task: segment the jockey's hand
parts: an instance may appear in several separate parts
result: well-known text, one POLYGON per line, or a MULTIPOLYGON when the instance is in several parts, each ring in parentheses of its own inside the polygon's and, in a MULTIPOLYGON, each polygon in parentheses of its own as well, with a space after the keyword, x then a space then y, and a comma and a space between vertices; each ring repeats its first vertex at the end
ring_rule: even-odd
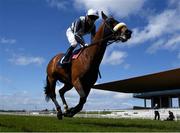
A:
POLYGON ((81 44, 82 49, 83 47, 87 47, 88 45, 86 42, 85 44, 81 44))
POLYGON ((84 46, 86 47, 90 44, 85 43, 84 46))

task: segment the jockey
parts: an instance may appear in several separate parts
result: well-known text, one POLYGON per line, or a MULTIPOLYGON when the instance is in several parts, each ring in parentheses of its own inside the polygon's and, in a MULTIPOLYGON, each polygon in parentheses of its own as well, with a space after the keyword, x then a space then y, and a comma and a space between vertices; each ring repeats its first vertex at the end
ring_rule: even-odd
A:
POLYGON ((60 64, 64 64, 69 63, 69 60, 73 52, 73 51, 76 47, 78 43, 79 43, 81 47, 89 46, 88 45, 88 44, 84 42, 83 36, 90 33, 91 35, 91 42, 95 34, 96 30, 95 23, 94 25, 95 21, 99 18, 98 12, 96 10, 90 9, 89 9, 86 15, 87 16, 82 16, 77 20, 73 22, 71 26, 67 29, 66 34, 69 42, 71 46, 68 49, 64 57, 61 59, 60 64))

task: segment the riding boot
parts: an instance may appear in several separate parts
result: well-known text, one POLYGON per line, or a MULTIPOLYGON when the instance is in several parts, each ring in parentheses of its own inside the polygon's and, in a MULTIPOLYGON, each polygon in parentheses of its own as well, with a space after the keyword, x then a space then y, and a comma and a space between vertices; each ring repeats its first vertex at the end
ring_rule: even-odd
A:
POLYGON ((71 46, 70 46, 67 51, 65 55, 60 63, 62 64, 66 64, 69 63, 70 58, 75 47, 71 46))

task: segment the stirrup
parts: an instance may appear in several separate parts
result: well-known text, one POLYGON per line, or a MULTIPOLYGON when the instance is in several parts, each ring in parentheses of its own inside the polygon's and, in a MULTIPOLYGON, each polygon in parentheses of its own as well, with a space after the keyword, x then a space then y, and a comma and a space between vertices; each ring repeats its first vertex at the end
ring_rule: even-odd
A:
POLYGON ((58 68, 59 67, 62 67, 63 65, 62 60, 63 62, 64 57, 60 59, 57 63, 58 68))
POLYGON ((63 64, 63 61, 65 57, 64 55, 59 62, 59 64, 63 64))
POLYGON ((63 57, 62 57, 60 61, 58 63, 59 66, 62 66, 70 63, 70 59, 69 61, 64 61, 65 56, 63 57))

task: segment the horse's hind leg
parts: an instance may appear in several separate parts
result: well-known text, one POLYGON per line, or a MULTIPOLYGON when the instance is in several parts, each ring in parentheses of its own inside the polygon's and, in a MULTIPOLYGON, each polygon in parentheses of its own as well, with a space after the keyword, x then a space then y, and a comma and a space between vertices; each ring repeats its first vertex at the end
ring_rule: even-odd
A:
POLYGON ((74 84, 74 86, 80 96, 80 98, 79 102, 76 106, 72 108, 67 112, 67 116, 70 117, 72 117, 77 113, 82 110, 83 107, 86 101, 88 95, 90 91, 90 88, 86 88, 86 91, 84 91, 84 89, 82 85, 80 80, 78 78, 74 84))
POLYGON ((66 113, 68 109, 68 106, 64 96, 65 93, 71 89, 72 89, 73 86, 71 85, 65 84, 59 91, 60 96, 62 100, 64 108, 64 112, 66 113))
POLYGON ((45 92, 47 100, 49 97, 50 97, 55 105, 58 112, 57 115, 58 119, 62 119, 62 113, 61 108, 59 104, 56 99, 55 89, 56 83, 57 80, 53 79, 54 78, 47 77, 47 84, 45 88, 45 92))

